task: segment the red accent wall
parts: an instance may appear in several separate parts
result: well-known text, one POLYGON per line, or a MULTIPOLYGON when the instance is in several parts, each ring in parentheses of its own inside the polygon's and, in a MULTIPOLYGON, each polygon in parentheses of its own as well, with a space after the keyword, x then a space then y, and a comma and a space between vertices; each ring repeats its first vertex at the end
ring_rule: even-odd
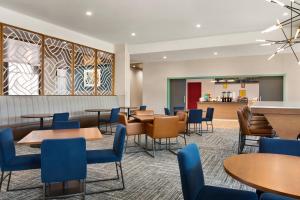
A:
POLYGON ((197 107, 197 101, 198 103, 200 96, 201 98, 201 82, 189 82, 188 85, 188 95, 187 93, 188 99, 188 109, 196 109, 197 107))

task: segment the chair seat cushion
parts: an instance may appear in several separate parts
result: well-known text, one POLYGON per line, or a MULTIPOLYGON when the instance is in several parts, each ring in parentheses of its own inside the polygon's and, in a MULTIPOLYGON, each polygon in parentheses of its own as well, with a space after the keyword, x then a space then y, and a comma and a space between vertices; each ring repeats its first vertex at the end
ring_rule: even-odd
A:
POLYGON ((41 158, 40 154, 31 154, 29 155, 24 155, 16 156, 15 158, 4 165, 2 167, 4 171, 17 171, 35 169, 39 169, 41 166, 41 158))
POLYGON ((204 186, 197 197, 198 200, 256 200, 258 199, 256 193, 247 191, 244 191, 232 189, 223 188, 211 186, 204 186))
POLYGON ((112 149, 106 149, 102 150, 88 150, 87 153, 87 162, 88 164, 105 163, 116 162, 120 161, 120 159, 112 149))
POLYGON ((270 193, 263 193, 260 198, 260 200, 294 200, 291 198, 283 196, 270 193))

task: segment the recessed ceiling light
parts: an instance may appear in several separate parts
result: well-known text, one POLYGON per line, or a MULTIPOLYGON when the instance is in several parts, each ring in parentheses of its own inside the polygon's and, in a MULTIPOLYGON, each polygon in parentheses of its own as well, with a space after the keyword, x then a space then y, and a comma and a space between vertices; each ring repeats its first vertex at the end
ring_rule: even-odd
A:
POLYGON ((288 16, 289 15, 286 11, 285 13, 284 11, 283 16, 288 16))
POLYGON ((163 59, 167 59, 167 56, 163 56, 163 59))
POLYGON ((196 28, 200 28, 201 26, 201 24, 196 24, 196 28))
POLYGON ((133 32, 132 34, 131 32, 131 36, 136 36, 136 33, 133 32))
POLYGON ((92 14, 92 12, 91 11, 87 11, 86 14, 87 16, 91 16, 92 14))
POLYGON ((212 53, 216 56, 217 54, 218 56, 218 52, 217 52, 212 53))

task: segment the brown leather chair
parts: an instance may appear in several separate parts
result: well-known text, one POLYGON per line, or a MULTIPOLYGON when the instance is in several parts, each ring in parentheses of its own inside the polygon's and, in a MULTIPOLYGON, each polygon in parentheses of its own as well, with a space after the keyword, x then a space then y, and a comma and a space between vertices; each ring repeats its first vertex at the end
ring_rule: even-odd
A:
POLYGON ((268 122, 264 116, 253 116, 248 106, 244 106, 242 109, 242 114, 243 112, 244 117, 249 123, 251 125, 255 125, 261 127, 269 126, 268 125, 269 123, 268 122))
POLYGON ((152 110, 136 110, 135 113, 135 115, 154 115, 154 111, 152 110))
MULTIPOLYGON (((153 123, 154 124, 147 123, 146 126, 146 135, 152 138, 152 154, 148 153, 152 156, 155 157, 156 144, 156 140, 159 139, 166 139, 167 143, 166 144, 166 149, 168 145, 169 146, 168 150, 172 152, 170 146, 170 138, 176 138, 179 136, 178 125, 179 118, 176 116, 169 116, 165 117, 155 117, 153 123)), ((147 136, 146 138, 146 147, 147 145, 147 136)))
POLYGON ((129 120, 127 119, 127 115, 122 113, 123 114, 119 114, 119 123, 124 124, 122 125, 126 126, 126 136, 125 149, 125 153, 128 146, 129 147, 137 147, 135 146, 129 146, 127 145, 129 136, 134 136, 134 142, 139 145, 140 143, 140 136, 143 134, 145 134, 144 124, 140 122, 137 122, 133 120, 129 120), (138 136, 138 143, 136 143, 135 136, 138 136))
POLYGON ((238 151, 239 154, 243 152, 244 146, 257 146, 255 145, 246 144, 246 141, 259 141, 257 140, 247 138, 247 136, 269 137, 273 137, 274 133, 272 128, 269 126, 268 125, 264 126, 258 125, 260 126, 255 125, 251 125, 245 116, 245 115, 242 110, 238 110, 237 112, 239 124, 240 125, 238 151))
POLYGON ((180 134, 183 134, 184 142, 185 140, 185 144, 186 146, 186 142, 187 126, 187 116, 188 118, 187 112, 183 111, 177 111, 176 116, 178 116, 179 119, 178 124, 178 130, 180 134))

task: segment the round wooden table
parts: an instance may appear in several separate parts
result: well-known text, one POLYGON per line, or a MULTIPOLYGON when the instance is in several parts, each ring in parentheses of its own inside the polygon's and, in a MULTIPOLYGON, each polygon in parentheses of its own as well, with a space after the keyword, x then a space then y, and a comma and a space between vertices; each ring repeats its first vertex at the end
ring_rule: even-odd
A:
POLYGON ((129 120, 131 110, 136 110, 140 109, 137 107, 127 106, 123 106, 119 108, 122 109, 126 110, 127 108, 127 116, 129 120))
POLYGON ((31 118, 36 119, 36 118, 40 119, 40 129, 43 129, 44 125, 44 118, 51 118, 54 116, 51 114, 30 114, 26 115, 22 115, 21 118, 31 118))
POLYGON ((103 112, 111 112, 111 109, 88 109, 84 111, 87 112, 97 112, 98 114, 98 120, 97 125, 98 123, 98 127, 100 130, 100 113, 103 112))
POLYGON ((227 173, 235 179, 245 184, 262 191, 274 193, 298 199, 300 198, 300 157, 284 155, 274 154, 252 153, 254 154, 243 154, 230 157, 224 160, 224 168, 227 173))

